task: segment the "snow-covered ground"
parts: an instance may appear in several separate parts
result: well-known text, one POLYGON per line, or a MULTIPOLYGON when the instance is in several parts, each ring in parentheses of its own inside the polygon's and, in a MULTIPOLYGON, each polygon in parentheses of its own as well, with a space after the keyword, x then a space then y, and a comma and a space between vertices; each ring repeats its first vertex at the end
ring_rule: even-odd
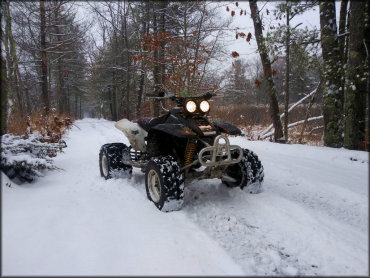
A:
POLYGON ((237 188, 231 189, 227 188, 217 180, 205 180, 192 183, 186 187, 184 205, 180 212, 162 213, 147 199, 144 184, 144 174, 136 168, 132 179, 115 179, 107 181, 100 177, 98 162, 98 152, 102 144, 112 142, 128 143, 122 132, 114 127, 114 122, 94 119, 84 119, 75 123, 79 128, 74 127, 66 136, 68 147, 55 158, 56 166, 65 170, 50 172, 32 184, 19 186, 11 182, 2 173, 2 275, 368 275, 368 176, 369 158, 366 152, 298 145, 286 145, 257 141, 249 141, 242 137, 231 138, 231 143, 253 150, 258 154, 265 168, 264 192, 252 195, 237 188))

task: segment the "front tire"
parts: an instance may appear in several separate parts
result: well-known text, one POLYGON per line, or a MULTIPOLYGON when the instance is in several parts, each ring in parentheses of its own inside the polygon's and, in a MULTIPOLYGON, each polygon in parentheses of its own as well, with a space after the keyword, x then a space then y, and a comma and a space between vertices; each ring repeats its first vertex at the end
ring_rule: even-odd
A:
POLYGON ((164 212, 174 211, 181 209, 183 202, 184 178, 179 166, 175 159, 171 156, 159 156, 151 159, 148 163, 145 172, 145 185, 148 199, 154 203, 158 209, 164 212))
POLYGON ((101 176, 105 178, 106 180, 114 177, 123 176, 131 176, 132 172, 132 166, 123 163, 123 157, 129 155, 129 147, 122 143, 113 143, 109 144, 106 144, 101 147, 99 154, 99 164, 101 176))
MULTIPOLYGON (((243 157, 239 163, 228 166, 225 172, 226 175, 234 179, 235 181, 226 180, 221 178, 222 181, 229 187, 239 187, 242 189, 248 190, 248 192, 254 194, 262 192, 262 184, 264 176, 264 170, 261 162, 258 157, 254 152, 247 149, 243 149, 243 157)), ((231 157, 237 157, 239 153, 233 152, 231 157)))

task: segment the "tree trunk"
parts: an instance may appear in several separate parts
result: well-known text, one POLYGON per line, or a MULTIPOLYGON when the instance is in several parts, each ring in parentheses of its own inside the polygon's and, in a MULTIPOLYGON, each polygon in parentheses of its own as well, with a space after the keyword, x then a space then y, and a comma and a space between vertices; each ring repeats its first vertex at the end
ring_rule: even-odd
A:
MULTIPOLYGON (((126 69, 127 67, 126 74, 126 117, 129 121, 130 119, 130 73, 130 55, 128 51, 129 46, 128 43, 127 21, 127 16, 126 7, 125 5, 124 11, 125 9, 124 20, 124 33, 125 31, 124 37, 125 47, 127 52, 126 53, 126 69)), ((126 1, 125 4, 126 5, 126 1)))
MULTIPOLYGON (((166 67, 165 66, 165 46, 166 42, 163 38, 160 43, 161 48, 160 51, 159 55, 160 63, 160 76, 161 90, 163 90, 165 81, 165 71, 166 67)), ((160 10, 161 8, 160 15, 159 30, 160 34, 164 34, 166 31, 165 27, 166 17, 166 11, 168 3, 167 1, 161 1, 160 10)))
POLYGON ((365 14, 366 2, 364 1, 351 1, 350 6, 350 22, 352 23, 349 30, 350 34, 349 41, 349 56, 347 68, 347 74, 345 92, 345 116, 344 147, 351 149, 359 149, 359 141, 364 141, 365 137, 365 120, 366 98, 367 91, 366 90, 366 73, 365 62, 367 57, 366 53, 365 42, 366 35, 365 30, 365 23, 368 22, 368 17, 365 21, 366 12, 365 14))
MULTIPOLYGON (((141 114, 141 107, 142 99, 144 91, 145 79, 145 60, 144 58, 141 62, 141 68, 139 86, 138 99, 136 111, 137 118, 140 118, 141 114)), ((149 33, 149 25, 145 23, 147 22, 144 20, 142 24, 143 24, 142 35, 143 36, 149 33)), ((149 7, 148 3, 145 4, 146 14, 146 18, 148 18, 149 12, 149 7)), ((144 45, 144 51, 146 51, 146 47, 144 45)), ((141 52, 141 47, 140 50, 141 52)))
POLYGON ((341 147, 343 144, 342 132, 343 134, 343 104, 342 97, 339 90, 341 82, 341 57, 339 51, 336 22, 335 4, 334 0, 320 2, 320 20, 323 63, 324 68, 323 73, 324 82, 323 99, 324 129, 324 145, 331 147, 341 147))
POLYGON ((283 140, 283 134, 282 127, 279 115, 279 109, 274 82, 272 76, 271 66, 271 62, 269 58, 262 31, 262 22, 260 18, 256 0, 249 0, 249 3, 255 31, 255 36, 257 41, 258 49, 261 59, 264 70, 264 76, 267 82, 268 87, 269 91, 270 105, 269 110, 274 129, 274 141, 277 142, 283 140))
POLYGON ((289 112, 288 114, 289 104, 289 91, 290 71, 290 8, 287 0, 286 13, 286 24, 287 28, 286 41, 286 76, 285 80, 286 84, 285 93, 285 111, 284 124, 285 142, 288 142, 289 137, 288 134, 289 112))
POLYGON ((4 61, 2 54, 1 57, 1 104, 1 117, 0 136, 7 133, 7 120, 8 114, 7 116, 8 104, 8 85, 6 73, 6 69, 5 60, 4 61))
MULTIPOLYGON (((57 76, 58 80, 56 90, 58 103, 58 107, 59 113, 63 113, 67 111, 66 103, 66 99, 64 87, 64 80, 62 68, 63 68, 62 59, 60 54, 56 54, 60 56, 57 59, 57 76)), ((54 28, 55 34, 61 34, 60 33, 59 23, 60 25, 60 21, 59 4, 55 9, 54 13, 54 17, 57 24, 55 24, 54 28)), ((58 35, 56 36, 57 44, 61 44, 61 40, 60 36, 58 35)), ((58 48, 59 51, 63 51, 63 46, 61 45, 58 48)))
POLYGON ((109 100, 109 104, 111 116, 111 120, 113 121, 114 117, 114 108, 115 106, 113 102, 112 90, 111 89, 109 85, 108 87, 108 92, 109 100))
POLYGON ((346 43, 346 37, 348 37, 344 35, 346 31, 347 13, 348 0, 342 0, 341 3, 340 9, 339 26, 339 35, 344 34, 338 38, 339 50, 339 51, 341 58, 341 82, 339 90, 344 104, 344 97, 345 77, 345 70, 344 66, 346 63, 346 47, 345 49, 346 43))
POLYGON ((112 100, 113 112, 113 116, 112 121, 117 121, 118 116, 117 115, 117 101, 116 84, 115 71, 113 71, 112 86, 112 100))
POLYGON ((65 103, 65 99, 63 91, 63 78, 62 69, 61 60, 59 57, 57 60, 58 78, 57 89, 58 109, 60 113, 62 113, 66 111, 65 103))
POLYGON ((21 117, 23 118, 24 114, 24 105, 23 92, 21 84, 21 80, 19 72, 18 63, 18 59, 16 53, 16 45, 13 36, 11 25, 11 18, 9 6, 9 2, 3 3, 4 19, 6 24, 5 33, 5 40, 4 44, 6 49, 7 61, 8 59, 9 80, 8 80, 12 89, 11 91, 16 93, 17 107, 21 117))
POLYGON ((74 107, 75 105, 74 110, 74 114, 77 119, 78 117, 78 96, 76 92, 75 94, 75 103, 74 107))
POLYGON ((46 46, 46 15, 44 1, 40 1, 40 45, 41 49, 40 53, 41 57, 41 65, 42 73, 41 77, 42 89, 42 100, 44 107, 43 107, 48 114, 50 107, 50 105, 48 92, 47 71, 47 67, 46 46))
MULTIPOLYGON (((159 63, 158 58, 159 60, 158 50, 154 50, 154 63, 155 63, 153 68, 154 86, 155 95, 159 95, 160 83, 160 78, 159 73, 160 75, 159 68, 159 63)), ((153 34, 158 35, 157 21, 157 17, 156 13, 157 11, 156 6, 157 2, 153 2, 153 34)), ((159 101, 155 99, 154 102, 154 115, 155 117, 159 116, 159 101)))

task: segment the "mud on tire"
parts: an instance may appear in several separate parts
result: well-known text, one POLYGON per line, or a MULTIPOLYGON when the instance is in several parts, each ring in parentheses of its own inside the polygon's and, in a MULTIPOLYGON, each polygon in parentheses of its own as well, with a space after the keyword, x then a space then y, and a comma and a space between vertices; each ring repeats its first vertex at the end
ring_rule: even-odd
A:
POLYGON ((164 212, 179 210, 182 206, 183 203, 184 179, 183 173, 180 171, 180 167, 174 158, 168 155, 169 156, 161 156, 152 158, 147 165, 145 173, 145 185, 148 199, 154 203, 158 209, 164 212))
POLYGON ((99 154, 99 164, 101 176, 105 178, 105 179, 109 179, 114 177, 127 176, 131 176, 132 172, 132 166, 126 165, 122 162, 123 157, 129 154, 129 147, 122 143, 109 143, 111 144, 106 144, 101 147, 99 154))
MULTIPOLYGON (((234 182, 230 182, 225 180, 221 180, 229 187, 239 187, 251 193, 260 193, 262 190, 262 184, 264 176, 264 170, 261 162, 258 157, 254 152, 247 149, 243 149, 243 156, 240 162, 236 164, 230 165, 225 171, 227 175, 237 180, 234 182)), ((235 158, 238 156, 238 152, 232 152, 232 157, 235 158)))

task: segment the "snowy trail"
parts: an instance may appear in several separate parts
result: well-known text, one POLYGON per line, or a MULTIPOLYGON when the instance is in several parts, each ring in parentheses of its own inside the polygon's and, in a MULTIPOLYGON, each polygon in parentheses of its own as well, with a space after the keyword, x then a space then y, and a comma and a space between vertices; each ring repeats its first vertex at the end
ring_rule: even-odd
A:
POLYGON ((154 274, 161 275, 242 275, 243 271, 218 244, 191 222, 183 212, 178 212, 165 214, 157 210, 137 188, 141 187, 142 177, 138 177, 139 186, 134 180, 120 179, 106 181, 100 177, 98 162, 98 153, 101 145, 108 142, 122 140, 123 136, 121 132, 115 129, 112 122, 93 120, 84 120, 76 123, 80 130, 76 128, 70 133, 67 150, 56 158, 57 165, 65 170, 58 173, 54 172, 41 179, 35 184, 19 187, 15 185, 11 188, 3 186, 3 274, 8 275, 146 275, 154 274))
POLYGON ((221 243, 241 266, 247 275, 368 275, 368 153, 344 150, 295 145, 285 145, 247 141, 242 138, 232 138, 231 142, 253 150, 258 154, 265 168, 264 192, 257 195, 246 194, 238 189, 229 190, 216 181, 212 183, 203 181, 188 188, 188 203, 184 208, 196 222, 221 243), (358 160, 353 161, 351 157, 358 160))
POLYGON ((265 168, 264 192, 253 196, 239 189, 228 189, 217 180, 196 181, 186 187, 183 211, 168 213, 159 212, 147 199, 144 184, 144 174, 136 168, 131 179, 104 180, 100 177, 98 163, 98 150, 103 143, 128 141, 112 122, 93 119, 86 119, 75 123, 80 129, 74 127, 67 137, 68 148, 56 158, 56 165, 65 170, 61 172, 52 172, 32 185, 4 187, 6 178, 2 174, 3 246, 3 275, 52 275, 147 275, 151 274, 186 275, 368 275, 368 153, 348 150, 249 141, 244 138, 231 138, 231 143, 253 150, 258 154, 265 168))

